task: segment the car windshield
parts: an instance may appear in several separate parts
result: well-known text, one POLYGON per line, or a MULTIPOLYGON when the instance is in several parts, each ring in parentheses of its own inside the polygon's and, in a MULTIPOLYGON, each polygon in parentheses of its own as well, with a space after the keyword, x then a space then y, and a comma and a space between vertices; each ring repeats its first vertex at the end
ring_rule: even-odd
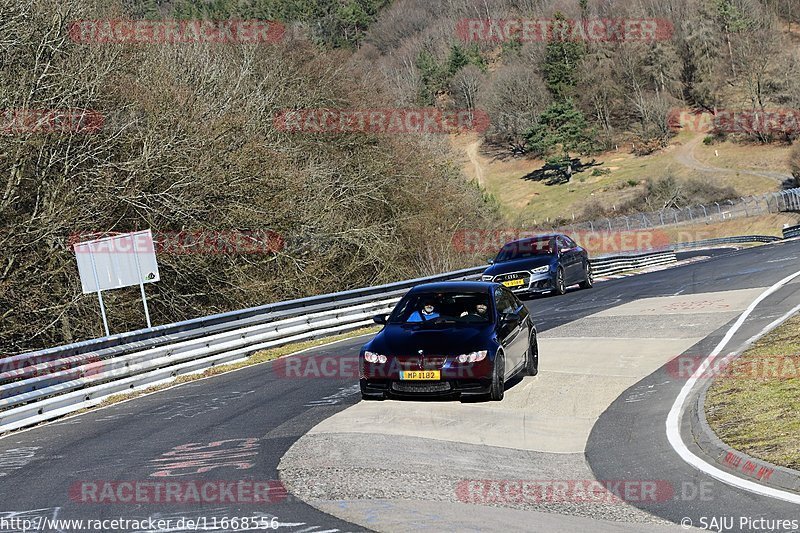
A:
POLYGON ((489 293, 445 293, 416 293, 405 296, 398 304, 389 318, 389 323, 398 324, 414 324, 422 326, 449 325, 458 325, 480 323, 489 323, 491 315, 489 293))
POLYGON ((514 242, 504 245, 493 262, 498 263, 535 256, 552 255, 555 249, 555 237, 546 237, 544 238, 514 242))

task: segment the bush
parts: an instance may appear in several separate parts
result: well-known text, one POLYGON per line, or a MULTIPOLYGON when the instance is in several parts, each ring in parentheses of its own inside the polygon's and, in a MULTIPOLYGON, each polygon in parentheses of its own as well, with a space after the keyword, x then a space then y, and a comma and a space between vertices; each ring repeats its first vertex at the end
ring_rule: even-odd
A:
POLYGON ((794 178, 796 186, 800 187, 800 142, 795 142, 790 152, 790 161, 789 161, 792 174, 794 178))

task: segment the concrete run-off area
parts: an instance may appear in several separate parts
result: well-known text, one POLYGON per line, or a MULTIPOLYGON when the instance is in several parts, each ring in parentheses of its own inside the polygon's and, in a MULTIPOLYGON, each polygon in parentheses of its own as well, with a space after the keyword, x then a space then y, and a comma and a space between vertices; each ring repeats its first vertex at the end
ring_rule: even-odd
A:
POLYGON ((623 502, 592 502, 566 498, 510 499, 484 504, 466 503, 458 488, 466 480, 594 480, 584 455, 589 434, 598 417, 624 392, 630 396, 624 401, 637 402, 647 397, 648 390, 628 389, 736 317, 763 289, 749 289, 648 298, 618 305, 548 330, 540 335, 540 375, 523 379, 509 388, 503 402, 463 403, 456 401, 391 401, 359 403, 321 422, 289 449, 280 462, 280 476, 291 492, 318 508, 343 519, 378 531, 433 530, 485 530, 495 529, 549 531, 569 525, 571 529, 590 528, 601 531, 640 531, 644 522, 651 531, 678 531, 685 530, 623 502))

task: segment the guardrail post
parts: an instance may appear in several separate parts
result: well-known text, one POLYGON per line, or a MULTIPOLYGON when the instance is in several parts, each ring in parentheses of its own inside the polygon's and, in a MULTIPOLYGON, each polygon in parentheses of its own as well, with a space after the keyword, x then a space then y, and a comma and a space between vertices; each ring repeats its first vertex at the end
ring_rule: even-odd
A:
POLYGON ((629 218, 628 216, 624 216, 626 222, 626 226, 628 231, 630 230, 630 225, 629 218))

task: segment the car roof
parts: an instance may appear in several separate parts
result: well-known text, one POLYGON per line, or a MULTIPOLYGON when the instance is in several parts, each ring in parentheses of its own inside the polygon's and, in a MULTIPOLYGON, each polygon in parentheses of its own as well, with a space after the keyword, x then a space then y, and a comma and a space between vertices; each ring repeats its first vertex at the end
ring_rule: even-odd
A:
POLYGON ((527 243, 561 236, 565 235, 558 233, 551 233, 547 234, 542 234, 524 238, 509 242, 503 245, 504 247, 510 245, 522 243, 527 243))
POLYGON ((471 281, 445 281, 441 282, 425 283, 413 287, 408 294, 421 293, 432 293, 436 292, 447 293, 490 293, 492 289, 496 284, 491 282, 471 281))

